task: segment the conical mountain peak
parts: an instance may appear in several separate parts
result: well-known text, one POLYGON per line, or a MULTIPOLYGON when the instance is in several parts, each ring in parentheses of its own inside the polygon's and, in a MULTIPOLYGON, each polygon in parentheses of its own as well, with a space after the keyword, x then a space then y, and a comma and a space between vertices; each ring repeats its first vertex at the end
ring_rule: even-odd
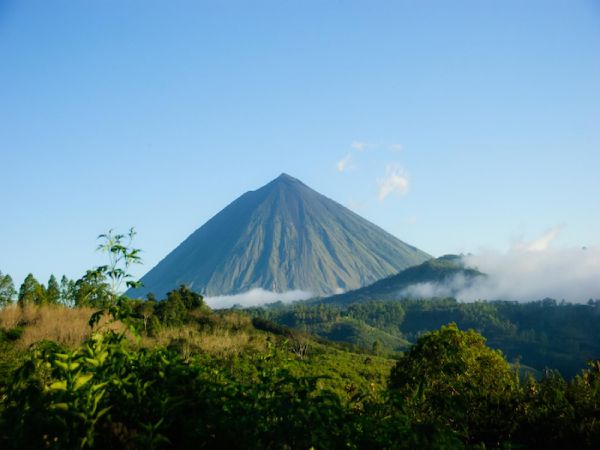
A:
POLYGON ((307 187, 303 182, 296 178, 286 173, 282 173, 270 183, 269 184, 277 185, 294 186, 303 186, 307 187))
POLYGON ((189 284, 194 289, 210 296, 242 293, 254 288, 277 292, 301 289, 318 296, 360 287, 429 259, 429 255, 403 242, 339 204, 320 194, 290 175, 283 173, 278 177, 258 190, 248 192, 230 204, 196 231, 142 278, 143 288, 128 293, 140 297, 152 291, 159 297, 181 284, 189 284))
POLYGON ((281 173, 275 180, 275 181, 284 182, 295 182, 299 181, 299 180, 284 172, 285 173, 281 173))

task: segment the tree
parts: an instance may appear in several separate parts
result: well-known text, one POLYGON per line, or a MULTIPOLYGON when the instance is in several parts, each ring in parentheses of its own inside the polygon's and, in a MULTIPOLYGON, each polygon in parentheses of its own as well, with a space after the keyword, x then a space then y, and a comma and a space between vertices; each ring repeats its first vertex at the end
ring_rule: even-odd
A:
POLYGON ((27 304, 35 304, 39 305, 45 303, 46 295, 44 286, 39 283, 31 273, 26 277, 19 290, 18 301, 19 306, 23 307, 27 304))
POLYGON ((494 445, 501 439, 508 440, 515 427, 513 418, 520 391, 518 377, 499 351, 491 349, 485 345, 485 338, 473 330, 462 331, 453 323, 421 337, 408 353, 399 359, 391 373, 390 388, 409 407, 417 421, 452 429, 467 442, 494 445))
POLYGON ((188 311, 197 309, 203 307, 204 303, 202 295, 198 294, 190 289, 185 285, 180 285, 180 287, 167 293, 167 300, 172 299, 178 298, 185 306, 188 311))
POLYGON ((372 347, 372 353, 375 355, 380 355, 382 352, 383 347, 381 341, 378 339, 377 339, 373 342, 372 347))
POLYGON ((136 308, 136 312, 142 317, 144 329, 144 332, 147 333, 148 329, 148 322, 153 315, 156 307, 157 302, 151 298, 149 294, 147 301, 141 301, 136 308))
POLYGON ((183 324, 187 316, 187 310, 185 305, 179 295, 173 295, 158 303, 156 310, 157 315, 162 323, 170 326, 183 324))
POLYGON ((60 297, 60 288, 56 278, 54 275, 51 275, 48 281, 46 292, 46 303, 51 304, 58 304, 60 297))
POLYGON ((0 270, 0 308, 4 307, 13 302, 16 292, 12 278, 7 274, 4 276, 0 270))
POLYGON ((71 307, 75 306, 75 283, 73 280, 69 280, 64 274, 61 279, 59 288, 60 292, 59 300, 61 304, 71 307))
POLYGON ((78 307, 86 306, 99 307, 106 307, 111 301, 111 297, 106 277, 102 271, 98 269, 91 270, 88 270, 83 277, 76 281, 74 285, 73 295, 74 305, 78 307))

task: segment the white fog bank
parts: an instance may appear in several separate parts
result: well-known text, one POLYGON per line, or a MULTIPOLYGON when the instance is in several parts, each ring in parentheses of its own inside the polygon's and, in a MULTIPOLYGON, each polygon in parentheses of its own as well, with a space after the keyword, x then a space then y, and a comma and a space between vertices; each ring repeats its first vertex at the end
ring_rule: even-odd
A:
POLYGON ((529 248, 516 248, 504 253, 489 251, 464 257, 464 261, 468 266, 475 267, 490 276, 481 279, 472 285, 460 290, 458 298, 465 300, 486 299, 501 299, 523 301, 535 300, 547 297, 572 302, 587 302, 589 298, 600 299, 600 247, 578 248, 570 248, 533 250, 529 248))
POLYGON ((577 303, 584 303, 591 299, 600 299, 600 246, 555 248, 551 246, 563 227, 556 227, 537 239, 529 242, 517 242, 508 251, 482 250, 475 254, 463 256, 463 261, 467 267, 475 268, 488 275, 472 280, 460 275, 444 283, 422 283, 413 285, 402 291, 402 295, 422 298, 451 296, 463 301, 472 301, 480 299, 497 300, 530 301, 549 298, 577 303))
POLYGON ((209 297, 205 297, 205 302, 212 308, 218 309, 221 308, 228 308, 237 305, 244 307, 251 307, 280 301, 284 303, 288 303, 299 300, 305 300, 314 297, 312 293, 307 291, 297 290, 288 291, 283 293, 270 292, 260 288, 256 288, 240 294, 209 297))

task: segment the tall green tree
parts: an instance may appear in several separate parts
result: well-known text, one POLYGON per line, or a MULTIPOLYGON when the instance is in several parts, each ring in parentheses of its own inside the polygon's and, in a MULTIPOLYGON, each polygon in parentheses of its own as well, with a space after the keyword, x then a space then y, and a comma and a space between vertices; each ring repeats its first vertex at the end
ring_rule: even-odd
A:
POLYGON ((61 278, 59 290, 60 290, 59 302, 64 305, 71 307, 75 306, 75 283, 73 280, 69 280, 64 274, 61 278))
POLYGON ((19 291, 18 300, 18 304, 22 307, 28 304, 33 304, 40 305, 45 303, 46 299, 46 291, 45 287, 36 280, 34 276, 30 272, 27 276, 20 287, 19 291))
POLYGON ((4 275, 0 270, 0 308, 8 305, 13 302, 16 292, 12 278, 8 274, 4 275))
POLYGON ((51 304, 58 304, 60 297, 60 288, 56 277, 52 274, 49 279, 46 291, 46 303, 51 304))
POLYGON ((110 293, 110 287, 105 275, 101 269, 87 270, 84 276, 75 282, 73 292, 73 302, 75 306, 80 307, 88 306, 97 307, 106 307, 111 303, 112 297, 110 293))

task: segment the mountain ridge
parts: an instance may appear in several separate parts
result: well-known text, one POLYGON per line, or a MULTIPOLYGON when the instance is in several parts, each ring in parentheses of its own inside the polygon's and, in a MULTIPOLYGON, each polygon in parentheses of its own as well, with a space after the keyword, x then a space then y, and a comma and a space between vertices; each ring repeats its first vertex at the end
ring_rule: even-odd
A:
POLYGON ((400 272, 381 279, 369 285, 347 292, 312 301, 316 303, 331 304, 348 304, 356 302, 364 302, 376 300, 397 300, 408 296, 402 292, 411 287, 424 283, 428 283, 448 287, 450 297, 453 293, 450 284, 454 277, 460 276, 468 283, 472 282, 478 278, 488 276, 475 268, 467 267, 459 255, 445 255, 437 258, 433 258, 418 265, 409 267, 400 272))

